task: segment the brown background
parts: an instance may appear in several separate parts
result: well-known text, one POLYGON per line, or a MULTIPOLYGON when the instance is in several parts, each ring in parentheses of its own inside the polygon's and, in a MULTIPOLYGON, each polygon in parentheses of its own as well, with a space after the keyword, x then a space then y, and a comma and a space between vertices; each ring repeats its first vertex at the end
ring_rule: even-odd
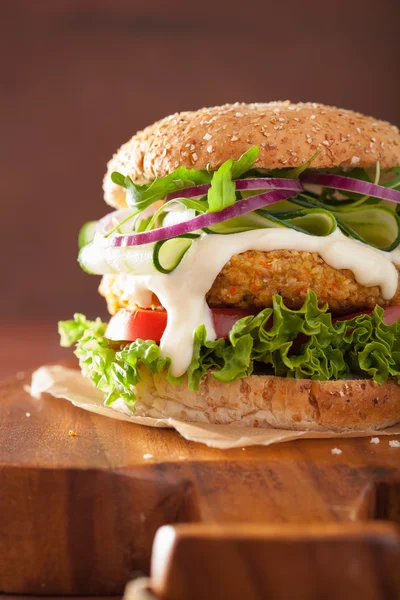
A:
POLYGON ((74 311, 106 316, 104 302, 96 293, 98 278, 82 273, 77 264, 77 232, 83 222, 100 217, 108 210, 102 202, 101 182, 107 160, 122 142, 126 141, 137 129, 171 112, 231 101, 267 101, 272 99, 315 100, 355 109, 400 123, 399 64, 400 1, 394 0, 352 0, 332 2, 297 0, 274 2, 256 0, 250 3, 214 2, 93 0, 3 0, 0 4, 0 178, 2 186, 0 251, 1 273, 0 313, 4 319, 54 320, 69 317, 74 311))

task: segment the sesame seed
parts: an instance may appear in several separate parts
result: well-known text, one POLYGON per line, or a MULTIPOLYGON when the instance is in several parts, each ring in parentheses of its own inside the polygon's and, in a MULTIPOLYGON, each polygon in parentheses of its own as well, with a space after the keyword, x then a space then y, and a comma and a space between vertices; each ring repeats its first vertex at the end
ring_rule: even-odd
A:
POLYGON ((357 126, 356 131, 360 134, 361 133, 361 129, 358 127, 357 126))
POLYGON ((341 142, 346 142, 347 140, 347 138, 343 136, 341 136, 341 142))
POLYGON ((203 136, 203 138, 204 140, 209 141, 212 137, 208 132, 203 136))
POLYGON ((285 118, 284 117, 280 117, 279 116, 278 121, 283 122, 285 121, 285 118))
POLYGON ((376 142, 376 138, 375 137, 371 137, 371 141, 374 142, 376 142))
POLYGON ((342 450, 338 448, 333 448, 332 447, 331 452, 334 455, 338 455, 342 454, 342 450))
POLYGON ((360 162, 360 158, 356 156, 353 156, 351 160, 351 164, 356 164, 360 162))
POLYGON ((299 122, 299 118, 298 117, 294 117, 294 119, 295 121, 299 122))
POLYGON ((310 116, 310 119, 315 119, 316 117, 316 115, 314 114, 310 116))
POLYGON ((381 148, 384 149, 385 147, 385 143, 383 142, 381 142, 381 148))
POLYGON ((231 139, 231 141, 237 141, 239 139, 238 136, 234 135, 233 135, 231 139))
POLYGON ((244 114, 240 112, 236 112, 235 115, 237 117, 242 117, 243 115, 244 114))
POLYGON ((153 455, 148 453, 147 453, 143 455, 143 459, 149 459, 153 458, 153 455))
POLYGON ((371 444, 379 444, 380 442, 380 438, 378 437, 372 437, 370 441, 371 444))
POLYGON ((207 148, 207 152, 210 153, 213 151, 213 146, 211 145, 210 144, 207 148))
POLYGON ((323 145, 327 146, 331 145, 330 144, 328 140, 324 140, 322 143, 323 145))
POLYGON ((26 413, 26 417, 30 417, 31 415, 31 413, 27 412, 26 413))

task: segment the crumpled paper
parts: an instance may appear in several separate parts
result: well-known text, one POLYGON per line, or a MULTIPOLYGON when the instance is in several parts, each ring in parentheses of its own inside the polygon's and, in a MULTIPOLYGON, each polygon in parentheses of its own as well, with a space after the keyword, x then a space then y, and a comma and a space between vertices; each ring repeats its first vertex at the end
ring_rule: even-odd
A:
POLYGON ((107 417, 152 427, 173 428, 181 434, 186 440, 202 443, 210 447, 221 449, 259 445, 266 445, 298 439, 338 438, 361 437, 373 437, 385 435, 400 435, 400 423, 384 430, 371 430, 341 433, 332 432, 292 431, 270 428, 252 428, 233 425, 225 425, 182 422, 172 418, 156 418, 139 416, 131 413, 122 400, 115 401, 111 407, 104 406, 103 401, 104 395, 85 378, 81 375, 80 371, 59 365, 42 366, 33 373, 30 393, 34 398, 39 399, 43 393, 68 400, 75 406, 107 417))

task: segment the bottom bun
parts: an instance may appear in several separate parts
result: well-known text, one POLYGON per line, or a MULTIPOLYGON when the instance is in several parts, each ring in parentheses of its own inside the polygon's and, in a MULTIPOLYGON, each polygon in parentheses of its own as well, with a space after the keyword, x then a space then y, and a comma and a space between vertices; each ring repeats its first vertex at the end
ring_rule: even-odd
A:
POLYGON ((251 427, 271 427, 292 430, 339 431, 380 429, 390 426, 400 421, 400 385, 393 379, 380 384, 368 379, 356 380, 320 381, 253 375, 228 384, 218 382, 210 374, 203 378, 198 392, 189 391, 185 384, 175 387, 170 384, 162 374, 153 374, 141 371, 142 380, 137 386, 136 415, 160 418, 174 418, 182 421, 246 426, 251 427))

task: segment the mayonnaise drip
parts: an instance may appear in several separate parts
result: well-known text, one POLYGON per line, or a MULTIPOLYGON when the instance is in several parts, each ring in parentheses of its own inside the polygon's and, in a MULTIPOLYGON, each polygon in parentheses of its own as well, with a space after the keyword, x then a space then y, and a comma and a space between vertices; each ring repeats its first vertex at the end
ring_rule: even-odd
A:
POLYGON ((120 275, 120 286, 124 291, 123 297, 131 303, 146 307, 151 305, 151 292, 155 293, 168 314, 168 323, 160 344, 162 355, 171 357, 171 370, 174 376, 181 376, 188 368, 192 358, 194 330, 201 324, 205 324, 208 340, 214 340, 216 336, 211 316, 205 297, 218 274, 233 255, 250 250, 268 251, 277 250, 292 250, 314 252, 319 254, 327 264, 336 269, 348 269, 352 271, 358 283, 365 286, 380 286, 383 297, 388 300, 394 296, 398 283, 398 272, 394 264, 400 265, 400 250, 396 249, 390 253, 375 249, 358 241, 348 238, 338 229, 328 236, 322 237, 309 235, 290 229, 277 228, 275 229, 261 229, 227 235, 204 235, 194 242, 177 268, 170 274, 157 273, 150 275, 120 275))

